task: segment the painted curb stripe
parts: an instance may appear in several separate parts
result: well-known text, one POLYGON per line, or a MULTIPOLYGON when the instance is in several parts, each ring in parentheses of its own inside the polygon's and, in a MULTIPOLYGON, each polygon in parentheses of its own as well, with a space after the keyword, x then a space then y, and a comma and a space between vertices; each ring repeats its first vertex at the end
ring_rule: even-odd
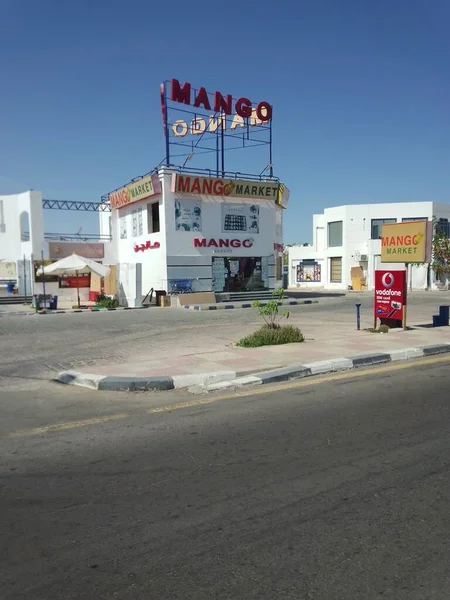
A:
MULTIPOLYGON (((405 353, 405 360, 441 354, 450 353, 450 344, 441 344, 421 347, 395 350, 391 353, 377 353, 358 356, 337 358, 304 365, 300 365, 258 373, 251 374, 244 377, 219 381, 215 384, 204 385, 205 374, 199 374, 197 385, 202 386, 204 390, 209 391, 252 384, 267 384, 309 377, 313 375, 344 371, 383 364, 398 360, 397 355, 401 352, 405 353)), ((105 391, 142 391, 155 390, 164 391, 182 388, 175 384, 174 377, 170 376, 150 377, 112 377, 72 372, 62 372, 57 375, 56 380, 63 384, 77 385, 105 391)), ((206 375, 213 378, 222 372, 213 372, 206 375)), ((189 385, 195 386, 195 373, 189 385)))

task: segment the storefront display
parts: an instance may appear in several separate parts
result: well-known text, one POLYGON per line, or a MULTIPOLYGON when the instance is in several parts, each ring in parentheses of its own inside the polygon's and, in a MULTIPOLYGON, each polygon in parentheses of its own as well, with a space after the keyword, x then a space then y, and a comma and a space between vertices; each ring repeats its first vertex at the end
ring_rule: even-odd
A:
POLYGON ((311 260, 304 260, 297 265, 297 272, 296 277, 297 283, 310 282, 321 282, 321 265, 317 261, 311 260))
POLYGON ((267 257, 262 258, 246 257, 233 258, 223 257, 212 257, 212 271, 213 291, 218 293, 223 292, 235 292, 262 291, 268 289, 268 276, 267 257), (265 266, 263 270, 263 263, 265 266))

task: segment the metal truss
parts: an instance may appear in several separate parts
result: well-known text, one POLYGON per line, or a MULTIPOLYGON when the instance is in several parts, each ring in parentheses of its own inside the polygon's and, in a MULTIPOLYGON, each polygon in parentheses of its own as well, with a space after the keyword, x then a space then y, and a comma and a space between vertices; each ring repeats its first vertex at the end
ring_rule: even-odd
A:
POLYGON ((109 203, 103 202, 94 202, 72 201, 57 200, 43 199, 42 204, 44 209, 63 210, 81 211, 104 212, 110 212, 111 210, 109 203))

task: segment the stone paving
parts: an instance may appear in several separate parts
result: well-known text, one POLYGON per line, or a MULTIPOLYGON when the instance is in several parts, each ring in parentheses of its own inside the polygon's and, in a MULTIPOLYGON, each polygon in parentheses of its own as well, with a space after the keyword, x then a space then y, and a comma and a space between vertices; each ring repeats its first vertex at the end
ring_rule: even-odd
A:
POLYGON ((259 348, 240 348, 235 345, 237 339, 255 330, 255 324, 223 327, 212 332, 211 328, 201 329, 191 337, 184 337, 178 340, 161 340, 156 350, 140 351, 139 356, 131 360, 124 360, 119 364, 103 365, 95 369, 95 373, 100 375, 135 376, 179 375, 229 370, 242 373, 330 359, 435 344, 450 342, 450 327, 433 328, 423 325, 417 317, 415 323, 410 322, 412 328, 407 331, 399 330, 392 330, 387 334, 376 334, 363 330, 374 324, 366 318, 362 323, 362 330, 356 331, 354 319, 331 313, 329 315, 299 314, 291 315, 290 324, 299 326, 303 332, 306 340, 303 344, 292 344, 259 348))

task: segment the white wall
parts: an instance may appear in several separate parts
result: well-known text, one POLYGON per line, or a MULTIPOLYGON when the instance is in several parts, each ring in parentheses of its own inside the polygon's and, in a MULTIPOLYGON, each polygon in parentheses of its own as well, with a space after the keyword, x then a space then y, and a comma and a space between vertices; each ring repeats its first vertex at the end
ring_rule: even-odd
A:
MULTIPOLYGON (((165 218, 163 203, 163 194, 170 190, 170 182, 163 181, 163 193, 112 211, 111 215, 111 230, 112 240, 111 244, 105 244, 105 264, 118 264, 118 292, 119 300, 122 305, 138 306, 151 288, 158 290, 164 289, 167 281, 166 268, 166 255, 165 218), (159 202, 160 233, 148 233, 148 224, 147 205, 154 202, 159 202), (148 242, 161 244, 159 248, 135 252, 135 245, 139 246, 148 242), (137 230, 133 228, 133 214, 134 210, 136 215, 137 230), (122 227, 125 223, 126 234, 122 227)), ((109 234, 109 221, 103 212, 100 216, 100 227, 104 234, 109 234)))
MULTIPOLYGON (((424 218, 431 220, 433 216, 450 218, 450 206, 427 202, 413 202, 411 203, 400 203, 361 205, 351 205, 329 208, 325 209, 323 214, 313 216, 313 244, 311 248, 295 247, 291 248, 289 254, 289 287, 323 287, 327 289, 347 289, 351 282, 351 267, 356 266, 361 266, 367 279, 368 289, 373 289, 374 283, 374 269, 380 268, 381 240, 371 240, 371 227, 373 219, 386 219, 395 218, 399 223, 404 218, 424 218), (322 263, 322 281, 318 283, 297 284, 295 277, 297 264, 304 259, 309 260, 314 259, 322 263), (328 222, 343 221, 343 247, 328 247, 328 222), (342 283, 330 283, 330 260, 332 256, 342 257, 342 283), (367 255, 367 261, 360 260, 363 255, 367 255)), ((418 268, 412 267, 412 281, 415 288, 423 289, 424 285, 423 267, 418 268)), ((382 268, 399 268, 398 264, 383 264, 382 268)))
POLYGON ((174 194, 167 194, 166 209, 168 272, 168 278, 193 278, 193 290, 211 290, 211 271, 212 257, 269 257, 269 287, 274 288, 282 284, 282 280, 276 280, 276 268, 275 261, 278 254, 274 249, 274 243, 282 245, 282 215, 283 209, 277 207, 272 200, 256 200, 229 197, 221 198, 206 196, 200 196, 202 203, 202 232, 192 232, 176 231, 175 224, 175 200, 189 197, 188 195, 174 194), (259 233, 227 232, 222 232, 222 206, 224 202, 240 206, 244 204, 250 206, 257 203, 259 207, 259 233), (194 246, 194 238, 201 239, 223 239, 227 240, 236 239, 241 241, 252 239, 254 244, 249 248, 242 247, 238 248, 198 248, 194 246))
POLYGON ((16 266, 16 279, 19 283, 19 290, 23 293, 24 264, 22 260, 26 260, 25 289, 28 296, 33 290, 30 284, 35 279, 31 277, 32 270, 30 267, 32 258, 39 259, 42 251, 47 252, 47 246, 44 240, 44 226, 42 202, 42 196, 40 192, 31 190, 20 194, 0 196, 0 259, 6 262, 14 262, 16 266), (22 239, 22 233, 27 233, 27 239, 22 239), (21 232, 21 221, 24 226, 21 232), (28 217, 22 221, 23 215, 28 217))

